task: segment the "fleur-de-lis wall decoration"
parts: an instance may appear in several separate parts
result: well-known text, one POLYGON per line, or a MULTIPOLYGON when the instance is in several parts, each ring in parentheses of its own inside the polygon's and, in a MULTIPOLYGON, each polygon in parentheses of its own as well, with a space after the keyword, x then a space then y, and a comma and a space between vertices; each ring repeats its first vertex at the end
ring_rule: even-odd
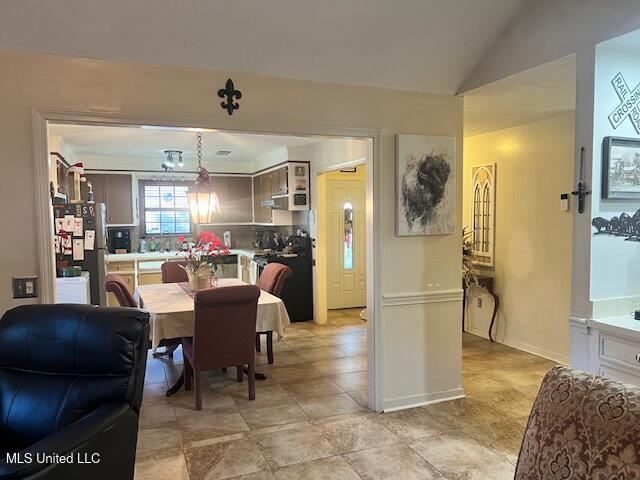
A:
POLYGON ((242 98, 242 94, 239 90, 235 89, 233 81, 229 78, 226 83, 225 88, 218 91, 218 95, 221 99, 226 97, 226 102, 224 101, 220 104, 223 109, 226 109, 229 115, 232 115, 235 110, 239 109, 239 104, 236 102, 234 102, 234 97, 238 100, 242 98))

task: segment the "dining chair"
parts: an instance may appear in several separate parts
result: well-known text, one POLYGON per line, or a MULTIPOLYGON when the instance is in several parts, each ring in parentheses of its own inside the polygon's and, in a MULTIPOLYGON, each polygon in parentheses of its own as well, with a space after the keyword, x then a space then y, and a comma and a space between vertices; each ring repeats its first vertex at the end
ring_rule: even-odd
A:
POLYGON ((107 292, 113 293, 121 307, 129 307, 138 308, 138 305, 129 289, 127 284, 121 275, 110 273, 104 276, 104 287, 107 292))
POLYGON ((166 261, 161 265, 162 281, 164 283, 181 283, 188 282, 188 277, 186 271, 182 267, 186 266, 186 261, 166 261))
MULTIPOLYGON (((181 283, 188 282, 188 277, 186 271, 182 267, 186 266, 186 261, 165 261, 161 266, 161 276, 163 284, 170 283, 181 283)), ((154 352, 154 357, 167 356, 173 359, 173 353, 181 343, 181 338, 174 338, 170 339, 162 339, 159 345, 166 347, 165 352, 154 352)))
MULTIPOLYGON (((282 291, 287 281, 293 274, 292 269, 284 264, 276 263, 268 263, 260 275, 256 283, 259 288, 277 297, 281 297, 282 291)), ((256 351, 261 352, 261 335, 266 335, 267 357, 269 365, 274 363, 273 352, 273 331, 263 331, 256 333, 255 337, 256 351)))
POLYGON ((254 339, 256 323, 258 299, 260 295, 260 289, 253 285, 240 285, 236 286, 220 287, 198 291, 194 297, 195 317, 193 337, 183 338, 184 371, 185 389, 190 391, 193 383, 195 390, 195 409, 202 410, 201 372, 212 369, 237 366, 237 381, 242 383, 244 366, 248 366, 249 400, 255 400, 255 362, 254 339))

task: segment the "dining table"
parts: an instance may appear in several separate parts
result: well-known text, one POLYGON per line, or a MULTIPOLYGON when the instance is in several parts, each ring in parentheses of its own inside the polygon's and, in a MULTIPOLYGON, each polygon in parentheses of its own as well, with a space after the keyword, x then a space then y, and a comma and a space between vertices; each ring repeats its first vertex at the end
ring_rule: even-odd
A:
MULTIPOLYGON (((194 303, 194 292, 190 289, 189 284, 185 283, 170 283, 139 285, 134 292, 134 297, 137 303, 150 314, 150 338, 153 349, 157 348, 163 339, 193 337, 195 316, 194 303)), ((277 340, 283 337, 285 328, 291 323, 284 303, 281 299, 261 289, 257 305, 256 332, 272 331, 277 334, 277 340)), ((217 279, 217 288, 240 285, 247 285, 242 280, 235 278, 217 279)), ((184 370, 178 380, 166 393, 168 397, 180 389, 184 381, 184 370)), ((266 379, 264 374, 256 373, 256 379, 266 379)))

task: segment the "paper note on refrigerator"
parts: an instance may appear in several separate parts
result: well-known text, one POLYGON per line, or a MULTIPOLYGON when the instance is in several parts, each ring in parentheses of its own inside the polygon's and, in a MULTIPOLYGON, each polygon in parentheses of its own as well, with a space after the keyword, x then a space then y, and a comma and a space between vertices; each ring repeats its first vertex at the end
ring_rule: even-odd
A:
POLYGON ((72 240, 70 236, 69 236, 65 238, 60 237, 62 242, 62 251, 63 255, 71 255, 72 251, 72 240))
POLYGON ((84 260, 84 240, 82 239, 73 239, 73 260, 76 261, 80 261, 84 260))
POLYGON ((61 246, 60 237, 56 236, 54 236, 54 253, 57 254, 61 252, 61 246))
POLYGON ((55 218, 55 223, 54 221, 55 229, 55 233, 56 235, 60 232, 59 231, 63 229, 64 219, 62 218, 55 218))
POLYGON ((76 218, 72 215, 65 215, 63 221, 63 230, 70 233, 73 232, 74 228, 74 218, 76 218))
POLYGON ((94 250, 95 236, 95 231, 93 230, 86 230, 84 236, 84 246, 85 250, 94 250))
POLYGON ((81 217, 74 217, 74 221, 73 236, 76 237, 82 237, 83 235, 83 218, 81 217))

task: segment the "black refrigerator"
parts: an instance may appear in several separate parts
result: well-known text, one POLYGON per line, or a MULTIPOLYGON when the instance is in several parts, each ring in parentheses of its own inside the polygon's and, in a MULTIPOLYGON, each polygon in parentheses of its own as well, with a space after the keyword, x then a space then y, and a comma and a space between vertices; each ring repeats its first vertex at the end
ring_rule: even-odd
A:
POLYGON ((104 279, 106 272, 106 209, 104 203, 96 203, 83 202, 79 203, 53 204, 54 222, 54 229, 56 240, 57 257, 63 256, 70 266, 79 266, 90 274, 90 295, 92 304, 106 306, 106 292, 104 288, 104 279), (61 229, 68 233, 69 240, 62 239, 58 234, 61 229))

